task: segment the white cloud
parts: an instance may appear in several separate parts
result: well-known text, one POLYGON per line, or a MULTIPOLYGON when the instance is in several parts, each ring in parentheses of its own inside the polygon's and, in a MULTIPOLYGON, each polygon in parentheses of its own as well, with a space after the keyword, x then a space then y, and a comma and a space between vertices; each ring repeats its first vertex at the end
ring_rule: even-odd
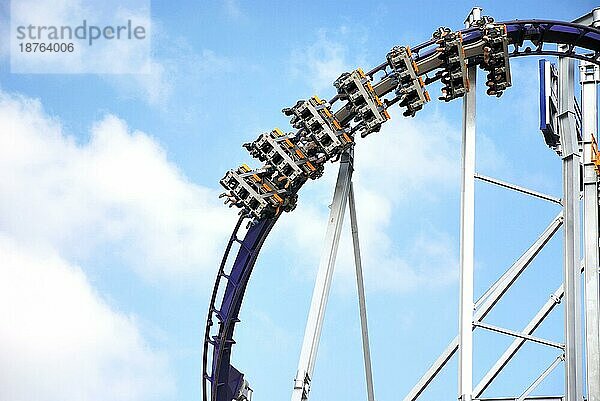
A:
MULTIPOLYGON (((392 111, 393 119, 387 122, 380 132, 371 135, 357 144, 356 157, 357 169, 361 178, 394 204, 413 195, 413 191, 432 187, 448 189, 457 184, 459 177, 460 143, 460 126, 450 124, 446 118, 438 114, 430 116, 420 115, 414 118, 404 118, 397 109, 392 111)), ((426 191, 419 191, 421 195, 429 196, 426 191)), ((434 197, 437 191, 430 191, 434 197)))
POLYGON ((121 96, 135 98, 147 103, 163 112, 172 112, 180 118, 184 112, 179 105, 173 106, 171 101, 173 93, 199 93, 206 81, 219 72, 230 72, 234 66, 233 61, 226 57, 206 48, 198 52, 184 39, 173 39, 161 27, 159 21, 153 20, 153 26, 154 35, 153 40, 154 54, 160 54, 149 62, 147 72, 138 74, 109 74, 102 76, 121 96))
POLYGON ((243 17, 244 17, 244 15, 237 0, 224 0, 223 4, 224 8, 225 11, 228 16, 234 19, 239 19, 243 17))
POLYGON ((235 218, 235 213, 223 207, 217 199, 217 191, 190 183, 176 167, 169 162, 163 149, 150 136, 138 131, 131 131, 123 121, 110 114, 93 125, 89 142, 80 144, 65 133, 59 121, 48 116, 36 100, 0 93, 0 190, 3 194, 0 204, 0 225, 6 234, 23 241, 51 246, 67 258, 84 258, 94 252, 112 251, 147 279, 185 281, 213 271, 235 218))
POLYGON ((142 99, 151 106, 163 106, 167 104, 173 92, 173 75, 172 66, 166 62, 158 62, 154 60, 149 62, 147 73, 120 75, 110 75, 104 77, 117 91, 125 95, 142 99))
MULTIPOLYGON (((68 0, 52 1, 27 0, 18 2, 8 2, 0 4, 0 36, 11 38, 11 21, 16 27, 20 21, 10 18, 10 7, 13 7, 13 15, 19 15, 24 24, 55 25, 81 25, 82 19, 87 17, 89 25, 94 21, 101 26, 118 24, 122 21, 132 20, 135 24, 145 26, 148 40, 143 46, 131 46, 125 41, 118 42, 112 41, 103 45, 99 40, 90 48, 80 46, 80 50, 93 51, 94 57, 88 57, 84 54, 74 55, 56 53, 49 58, 48 53, 32 54, 27 55, 30 59, 24 66, 24 71, 45 70, 69 74, 81 72, 83 68, 90 72, 106 73, 99 76, 110 85, 121 97, 138 99, 161 111, 175 112, 170 102, 174 92, 194 88, 196 92, 211 75, 221 71, 230 71, 233 67, 233 62, 228 58, 210 49, 195 50, 184 38, 171 36, 158 19, 151 19, 148 9, 149 2, 145 0, 128 0, 124 3, 113 1, 99 5, 88 0, 68 0)), ((226 2, 225 7, 230 17, 238 19, 244 17, 236 2, 226 2)), ((11 41, 0 41, 0 57, 9 59, 11 41)), ((179 117, 184 112, 179 108, 175 111, 179 117)), ((18 44, 15 40, 12 48, 17 49, 18 44)))
MULTIPOLYGON (((22 73, 133 73, 148 72, 150 65, 150 39, 152 32, 149 4, 146 0, 130 0, 124 1, 106 0, 102 2, 92 2, 88 0, 63 0, 59 1, 39 0, 22 0, 11 4, 11 71, 22 73), (29 27, 58 27, 62 36, 62 26, 70 26, 73 31, 73 36, 61 37, 59 43, 73 43, 73 52, 43 52, 39 51, 21 52, 18 46, 26 41, 17 38, 16 30, 18 26, 29 27), (145 30, 145 36, 142 40, 132 39, 129 30, 126 39, 92 39, 91 26, 95 27, 98 35, 105 26, 113 27, 114 32, 118 26, 126 26, 130 21, 133 28, 140 26, 145 30)), ((32 29, 33 36, 29 40, 48 43, 47 33, 40 29, 32 29)))
POLYGON ((0 373, 0 393, 3 399, 14 401, 104 401, 130 401, 163 399, 172 395, 174 386, 165 357, 149 348, 141 336, 133 318, 114 311, 90 286, 80 268, 69 265, 53 252, 36 250, 29 246, 25 247, 0 234, 0 252, 2 259, 0 266, 0 373))
POLYGON ((353 70, 360 66, 364 53, 360 51, 351 52, 347 45, 342 40, 364 47, 366 40, 366 33, 358 29, 360 35, 356 35, 357 28, 355 24, 352 29, 342 26, 336 30, 319 29, 316 41, 306 47, 295 49, 290 56, 290 72, 292 77, 303 79, 310 85, 312 90, 321 91, 332 87, 334 81, 344 72, 353 70))
POLYGON ((152 56, 148 61, 147 65, 143 73, 127 74, 106 74, 101 76, 120 96, 138 99, 152 106, 163 109, 168 105, 175 88, 178 69, 182 66, 172 57, 157 57, 157 48, 165 47, 169 49, 176 48, 176 44, 171 41, 168 34, 160 21, 154 18, 150 21, 152 29, 151 34, 152 56))
POLYGON ((0 215, 0 303, 0 351, 3 356, 0 366, 0 397, 16 401, 62 401, 97 400, 126 401, 170 399, 175 391, 168 360, 148 346, 133 317, 122 314, 109 306, 92 288, 79 265, 90 262, 129 265, 141 276, 150 281, 188 285, 204 290, 209 286, 226 240, 236 218, 235 213, 222 206, 217 197, 218 191, 190 183, 178 169, 168 161, 166 153, 154 139, 142 132, 130 130, 123 121, 110 114, 94 123, 88 135, 69 136, 57 118, 49 116, 37 100, 0 91, 0 215))
MULTIPOLYGON (((5 38, 10 38, 10 2, 2 2, 0 5, 0 37, 5 38)), ((0 43, 0 62, 3 62, 10 57, 10 40, 2 40, 0 43)))
MULTIPOLYGON (((108 72, 101 75, 102 79, 109 83, 121 96, 135 98, 161 110, 166 110, 174 92, 178 87, 189 87, 192 80, 195 86, 210 73, 230 68, 232 62, 207 48, 197 53, 184 39, 170 37, 158 19, 150 19, 148 8, 149 3, 144 0, 130 0, 123 2, 90 6, 90 1, 74 0, 48 1, 28 1, 12 2, 13 15, 20 15, 26 24, 55 25, 64 25, 68 23, 75 26, 81 25, 82 19, 88 18, 88 24, 114 25, 131 18, 134 23, 145 27, 148 40, 142 45, 133 46, 127 41, 102 43, 98 41, 91 47, 79 46, 81 51, 93 52, 93 57, 87 56, 83 53, 75 55, 56 54, 49 59, 48 53, 27 55, 31 60, 24 65, 25 70, 51 70, 63 73, 76 73, 85 70, 91 72, 108 72)), ((0 33, 5 33, 3 37, 10 37, 11 22, 15 25, 19 25, 19 21, 9 18, 9 3, 0 6, 0 33)), ((0 46, 0 57, 8 57, 10 53, 10 41, 1 41, 0 46)), ((13 46, 19 45, 14 41, 13 46)))
MULTIPOLYGON (((423 215, 419 221, 420 228, 416 228, 406 225, 400 227, 394 226, 393 221, 403 221, 398 212, 394 212, 394 207, 403 207, 407 203, 393 201, 382 196, 376 188, 359 184, 356 188, 357 208, 363 265, 368 287, 372 291, 410 292, 421 289, 434 288, 454 283, 458 272, 458 258, 455 238, 441 228, 436 228, 427 216, 428 211, 425 205, 411 209, 412 213, 423 215)), ((347 252, 341 252, 339 264, 345 271, 344 278, 354 283, 354 259, 351 250, 352 244, 349 229, 349 217, 347 215, 342 240, 347 252)), ((398 196, 407 196, 406 191, 398 190, 398 196)), ((412 191, 418 196, 422 195, 422 191, 412 191)), ((353 288, 352 284, 344 287, 353 288)), ((440 192, 434 196, 439 196, 440 192)))

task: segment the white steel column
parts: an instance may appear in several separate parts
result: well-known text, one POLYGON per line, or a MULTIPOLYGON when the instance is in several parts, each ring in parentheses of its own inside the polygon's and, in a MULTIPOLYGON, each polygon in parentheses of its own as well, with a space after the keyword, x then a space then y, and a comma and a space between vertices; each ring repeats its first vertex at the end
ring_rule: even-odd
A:
POLYGON ((349 201, 349 207, 355 263, 359 306, 363 351, 367 392, 367 401, 375 401, 374 394, 374 388, 372 374, 372 370, 368 329, 366 305, 364 283, 361 258, 358 231, 358 227, 355 204, 353 184, 350 182, 349 201))
POLYGON ((583 174, 584 194, 584 235, 585 319, 587 401, 600 401, 600 364, 599 287, 599 240, 598 209, 598 178, 593 161, 592 140, 597 137, 598 128, 597 103, 597 85, 600 81, 600 70, 597 65, 582 61, 580 65, 580 79, 582 87, 582 134, 584 142, 583 162, 584 166, 583 174))
MULTIPOLYGON (((476 106, 476 83, 477 65, 467 66, 468 79, 470 87, 463 99, 463 123, 462 156, 461 214, 460 237, 460 295, 459 318, 459 335, 458 398, 464 401, 471 401, 473 386, 473 323, 474 301, 474 194, 475 158, 476 106)), ((468 27, 481 18, 481 8, 473 8, 464 24, 468 27)))
MULTIPOLYGON (((565 389, 566 401, 583 401, 583 376, 581 304, 580 243, 580 174, 581 160, 575 124, 574 95, 574 61, 564 57, 559 57, 559 94, 558 98, 559 108, 559 130, 563 163, 564 235, 564 277, 565 299, 564 307, 565 311, 565 389)), ((564 45, 559 47, 564 50, 564 45)))
POLYGON ((318 270, 300 356, 297 374, 294 380, 294 387, 291 400, 296 401, 308 400, 310 384, 314 369, 316 356, 321 334, 323 321, 331 284, 345 210, 349 196, 353 168, 352 164, 352 156, 346 152, 342 156, 333 199, 330 212, 323 250, 318 270))

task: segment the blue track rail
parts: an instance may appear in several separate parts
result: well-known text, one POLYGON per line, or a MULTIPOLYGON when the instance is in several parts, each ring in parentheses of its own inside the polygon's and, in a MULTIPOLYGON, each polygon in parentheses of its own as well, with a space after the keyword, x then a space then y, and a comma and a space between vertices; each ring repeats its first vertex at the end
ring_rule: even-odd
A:
MULTIPOLYGON (((204 382, 208 381, 211 386, 211 400, 232 400, 243 382, 243 375, 231 365, 230 361, 235 325, 239 321, 238 316, 247 284, 261 248, 271 229, 277 220, 277 215, 276 217, 259 221, 250 226, 245 236, 241 241, 238 237, 238 233, 244 218, 240 218, 235 227, 219 269, 212 296, 210 309, 205 333, 204 352, 204 382), (225 270, 231 249, 236 242, 241 245, 230 272, 226 274, 225 270), (222 283, 226 283, 220 306, 216 308, 216 296, 222 283), (211 373, 207 372, 208 352, 209 344, 213 349, 211 368, 211 373), (219 323, 218 334, 211 337, 210 330, 214 323, 214 318, 219 323)), ((203 389, 203 399, 207 400, 206 385, 203 389)))
MULTIPOLYGON (((219 269, 213 291, 205 330, 203 360, 203 401, 230 401, 235 398, 243 382, 243 375, 231 365, 231 354, 234 341, 233 337, 245 291, 260 249, 278 218, 276 217, 259 220, 250 227, 242 240, 237 237, 244 218, 240 218, 234 229, 219 269), (236 256, 230 273, 226 274, 225 269, 234 243, 240 243, 240 248, 236 256), (217 308, 217 294, 224 284, 225 286, 220 304, 217 308), (214 335, 210 335, 216 319, 218 323, 218 332, 214 335)), ((533 55, 539 56, 544 55, 563 56, 590 61, 600 65, 600 30, 591 27, 558 21, 534 20, 504 22, 512 49, 509 53, 510 57, 533 55), (547 48, 548 44, 561 44, 567 46, 559 53, 558 49, 547 48)), ((435 41, 431 40, 412 48, 415 61, 420 62, 432 57, 436 50, 435 41)), ((475 43, 481 39, 481 30, 474 28, 461 30, 465 46, 475 43)), ((437 60, 433 60, 419 71, 423 75, 442 66, 437 60)), ((366 74, 373 78, 375 73, 387 69, 387 63, 383 63, 366 74)), ((340 122, 351 120, 354 116, 341 113, 340 122)), ((381 84, 380 96, 392 91, 381 84)), ((480 53, 470 54, 469 58, 480 57, 480 53)), ((337 100, 337 96, 330 100, 332 104, 337 100)), ((387 105, 392 105, 396 101, 392 99, 387 105)), ((431 78, 427 83, 436 80, 431 78)))

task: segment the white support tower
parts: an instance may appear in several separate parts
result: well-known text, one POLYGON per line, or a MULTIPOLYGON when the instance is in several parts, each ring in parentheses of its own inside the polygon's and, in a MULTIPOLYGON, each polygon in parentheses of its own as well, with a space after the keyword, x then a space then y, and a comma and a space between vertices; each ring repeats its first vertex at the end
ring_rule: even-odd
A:
POLYGON ((367 401, 375 401, 371 361, 369 336, 368 333, 368 324, 366 306, 366 300, 362 264, 358 231, 358 225, 353 184, 351 181, 349 195, 349 207, 354 255, 356 275, 361 331, 363 350, 363 355, 365 371, 365 377, 367 389, 367 401))
POLYGON ((350 154, 345 154, 340 164, 335 190, 327 227, 322 254, 318 270, 302 346, 299 363, 292 394, 291 401, 300 401, 307 400, 309 395, 311 379, 313 374, 322 328, 325 312, 329 295, 343 221, 350 190, 351 180, 353 170, 350 154))
MULTIPOLYGON (((564 302, 565 316, 565 387, 566 401, 581 401, 583 397, 583 376, 581 304, 580 251, 580 174, 581 160, 575 122, 574 75, 574 61, 565 57, 559 57, 558 114, 558 125, 561 144, 561 151, 563 167, 564 236, 563 250, 564 254, 564 282, 565 298, 564 302)), ((561 50, 565 50, 561 45, 561 50)))
MULTIPOLYGON (((473 322, 474 300, 474 199, 475 160, 476 112, 476 88, 477 66, 469 65, 467 69, 469 88, 463 99, 463 116, 462 157, 461 212, 460 239, 460 289, 459 312, 459 332, 458 339, 459 347, 458 398, 464 401, 471 401, 473 389, 473 322)), ((476 7, 472 9, 465 22, 467 28, 477 21, 481 19, 481 8, 476 7)))
POLYGON ((599 288, 599 246, 598 203, 598 180, 597 165, 593 162, 597 157, 597 142, 598 125, 597 102, 597 86, 600 81, 600 70, 597 65, 582 61, 580 65, 580 78, 582 93, 582 121, 583 153, 584 227, 584 252, 585 328, 587 401, 600 401, 600 343, 599 288))
POLYGON ((311 380, 313 375, 326 307, 328 300, 345 211, 349 202, 351 230, 354 252, 358 297, 363 352, 368 401, 375 401, 373 383, 364 284, 358 232, 358 226, 352 181, 353 165, 353 150, 343 153, 335 187, 322 254, 316 280, 297 372, 291 399, 293 401, 306 401, 309 397, 311 380))

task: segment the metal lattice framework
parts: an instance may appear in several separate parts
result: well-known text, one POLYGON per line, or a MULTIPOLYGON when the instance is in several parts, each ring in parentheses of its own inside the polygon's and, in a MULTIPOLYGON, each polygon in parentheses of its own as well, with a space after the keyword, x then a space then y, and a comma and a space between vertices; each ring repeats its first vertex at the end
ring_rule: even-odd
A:
POLYGON ((600 372, 598 312, 598 167, 600 160, 594 134, 597 128, 596 91, 600 61, 600 30, 592 26, 600 19, 600 8, 573 22, 534 20, 499 22, 481 15, 481 9, 475 8, 468 17, 465 29, 454 32, 447 28, 437 29, 429 41, 413 47, 396 46, 387 54, 386 61, 366 73, 360 69, 342 74, 333 84, 339 93, 328 102, 314 97, 284 110, 296 132, 284 133, 278 129, 262 134, 256 141, 244 145, 264 166, 254 170, 245 165, 228 172, 221 182, 225 189, 226 203, 240 208, 240 217, 233 231, 218 271, 209 307, 203 349, 203 401, 249 400, 252 392, 243 374, 231 365, 235 329, 246 288, 262 245, 282 212, 295 209, 298 190, 309 180, 321 177, 326 161, 341 161, 324 245, 325 249, 317 277, 292 400, 307 400, 344 212, 349 203, 358 282, 368 399, 373 400, 373 391, 356 216, 351 178, 354 138, 377 132, 390 117, 387 110, 396 103, 403 108, 405 116, 413 116, 431 99, 425 86, 440 79, 443 86, 440 100, 449 101, 463 97, 463 192, 461 204, 461 291, 459 333, 403 401, 415 401, 454 354, 459 353, 459 397, 464 401, 481 398, 483 392, 526 341, 538 342, 562 350, 554 363, 516 400, 523 400, 561 361, 565 361, 566 401, 583 401, 581 318, 579 276, 581 272, 579 228, 580 164, 584 166, 583 185, 585 224, 584 244, 586 331, 588 401, 600 401, 600 372), (564 198, 558 199, 474 173, 475 93, 477 66, 487 72, 487 94, 499 97, 511 84, 509 57, 550 55, 559 57, 559 89, 554 143, 548 143, 563 159, 564 198), (473 268, 474 178, 563 205, 563 209, 536 241, 477 302, 473 303, 473 268), (483 323, 483 319, 561 226, 565 229, 565 282, 521 333, 483 323), (516 339, 478 385, 472 383, 472 332, 476 327, 512 336, 516 339), (565 345, 532 336, 535 330, 558 303, 565 300, 565 345), (577 135, 574 96, 574 63, 572 59, 581 60, 583 116, 583 135, 577 135), (249 223, 244 235, 242 225, 249 223), (231 250, 240 247, 236 255, 231 250))

